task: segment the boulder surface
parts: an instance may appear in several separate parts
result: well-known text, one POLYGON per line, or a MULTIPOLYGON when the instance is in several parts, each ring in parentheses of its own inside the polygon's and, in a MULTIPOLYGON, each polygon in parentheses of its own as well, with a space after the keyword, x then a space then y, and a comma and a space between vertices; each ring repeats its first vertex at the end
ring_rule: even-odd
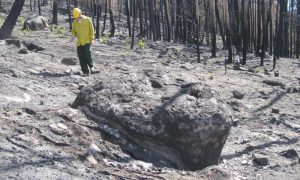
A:
POLYGON ((28 29, 34 31, 42 30, 46 30, 48 27, 48 21, 45 17, 41 16, 33 15, 35 16, 32 16, 25 20, 23 29, 28 29))
POLYGON ((221 100, 217 92, 207 85, 199 83, 172 84, 165 73, 157 75, 153 72, 150 74, 137 76, 135 73, 129 73, 125 76, 109 76, 95 83, 94 85, 83 88, 73 104, 73 107, 81 107, 87 115, 101 124, 105 122, 104 131, 112 131, 111 128, 116 130, 113 136, 118 138, 122 137, 126 140, 120 141, 124 148, 137 158, 152 162, 157 165, 192 170, 201 169, 218 163, 218 159, 230 130, 231 120, 231 112, 221 100), (137 146, 145 152, 141 156, 141 152, 137 153, 136 148, 132 148, 132 144, 137 146), (154 79, 157 84, 161 84, 160 89, 153 85, 154 79))

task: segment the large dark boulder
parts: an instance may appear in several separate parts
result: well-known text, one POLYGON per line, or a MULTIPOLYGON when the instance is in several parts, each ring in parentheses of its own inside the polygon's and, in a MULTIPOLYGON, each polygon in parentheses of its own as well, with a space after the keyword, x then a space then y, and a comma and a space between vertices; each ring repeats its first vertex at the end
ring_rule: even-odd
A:
POLYGON ((166 74, 161 74, 157 76, 139 74, 138 76, 134 73, 129 73, 126 75, 111 75, 101 79, 92 86, 83 88, 73 104, 73 107, 81 107, 88 116, 102 124, 101 127, 106 127, 105 131, 115 130, 116 137, 121 137, 127 141, 121 140, 121 145, 134 156, 143 160, 148 160, 155 164, 182 169, 187 169, 192 170, 201 169, 218 163, 218 159, 230 130, 231 120, 231 113, 224 102, 221 101, 217 92, 207 85, 198 83, 189 83, 178 85, 164 82, 166 74), (134 145, 138 146, 145 151, 143 155, 137 153, 137 149, 132 147, 134 145), (153 87, 153 78, 157 84, 161 84, 160 88, 153 87), (110 128, 103 126, 103 123, 107 124, 110 128))
POLYGON ((42 30, 46 30, 48 27, 48 21, 45 17, 36 15, 32 16, 25 20, 23 29, 26 29, 34 31, 42 30))

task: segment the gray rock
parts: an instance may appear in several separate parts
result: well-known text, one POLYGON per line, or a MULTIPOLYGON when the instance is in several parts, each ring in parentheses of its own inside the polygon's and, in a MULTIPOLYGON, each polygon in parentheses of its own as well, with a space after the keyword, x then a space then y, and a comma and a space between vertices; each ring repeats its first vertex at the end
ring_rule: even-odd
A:
POLYGON ((26 76, 26 73, 25 73, 21 71, 17 70, 13 69, 15 70, 11 70, 13 78, 14 77, 22 77, 26 76))
POLYGON ((243 98, 245 94, 239 91, 235 90, 231 93, 233 93, 234 98, 239 99, 243 99, 243 98))
POLYGON ((24 41, 22 42, 25 47, 30 51, 42 51, 46 49, 42 47, 33 43, 24 41))
POLYGON ((65 65, 73 66, 78 64, 78 59, 75 57, 66 57, 62 59, 61 63, 65 65))
POLYGON ((6 42, 8 45, 14 45, 19 48, 21 47, 21 41, 16 39, 7 39, 6 42))
POLYGON ((297 151, 293 149, 289 149, 289 150, 284 151, 279 154, 287 158, 292 159, 298 159, 299 157, 297 151))
POLYGON ((252 154, 253 156, 253 162, 258 165, 263 166, 265 166, 269 164, 269 158, 265 155, 258 153, 254 153, 252 154))
POLYGON ((26 48, 21 48, 23 49, 20 49, 18 53, 21 54, 28 54, 28 52, 26 48))
POLYGON ((28 29, 34 31, 42 30, 46 30, 48 27, 48 21, 45 17, 36 15, 34 15, 25 20, 24 24, 23 29, 28 29))
POLYGON ((275 114, 279 114, 280 112, 280 110, 276 108, 272 108, 271 112, 275 114))
POLYGON ((285 87, 285 84, 279 80, 275 79, 267 79, 263 80, 263 82, 264 83, 271 86, 276 86, 285 87))
MULTIPOLYGON (((73 107, 77 107, 82 106, 86 115, 95 120, 107 124, 127 139, 129 143, 121 144, 127 151, 148 161, 154 164, 183 169, 202 169, 208 166, 218 163, 218 159, 230 130, 231 122, 231 112, 221 100, 217 93, 207 85, 196 84, 192 83, 184 87, 172 86, 166 86, 162 89, 155 89, 145 75, 137 76, 133 73, 130 73, 126 76, 110 76, 92 86, 83 88, 73 104, 73 107), (148 151, 140 151, 139 156, 136 149, 145 149, 148 151), (163 102, 161 97, 168 97, 163 102)), ((171 83, 164 83, 164 78, 162 78, 160 83, 171 84, 171 83)), ((165 77, 162 73, 160 77, 165 77)))

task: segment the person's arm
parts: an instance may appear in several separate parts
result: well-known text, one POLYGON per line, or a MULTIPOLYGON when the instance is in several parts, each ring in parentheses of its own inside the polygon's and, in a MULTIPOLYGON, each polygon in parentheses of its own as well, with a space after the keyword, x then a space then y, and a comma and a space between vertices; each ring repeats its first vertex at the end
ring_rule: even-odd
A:
POLYGON ((75 26, 74 25, 74 21, 72 24, 72 35, 75 36, 76 36, 75 26))
POLYGON ((89 19, 89 23, 90 21, 89 26, 89 32, 90 44, 92 44, 94 39, 94 29, 92 21, 89 19))

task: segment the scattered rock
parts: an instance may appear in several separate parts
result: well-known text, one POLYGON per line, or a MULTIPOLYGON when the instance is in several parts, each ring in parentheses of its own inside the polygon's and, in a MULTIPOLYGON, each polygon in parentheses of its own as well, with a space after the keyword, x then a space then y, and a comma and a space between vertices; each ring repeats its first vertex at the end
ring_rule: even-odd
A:
POLYGON ((209 167, 201 171, 200 173, 203 177, 203 179, 222 180, 233 180, 235 179, 231 174, 230 172, 219 167, 214 166, 210 166, 212 167, 209 167))
POLYGON ((278 80, 272 79, 265 79, 267 80, 263 80, 263 84, 264 83, 271 86, 276 86, 285 87, 285 84, 282 82, 278 80))
POLYGON ((21 47, 21 41, 16 39, 7 39, 6 42, 9 46, 10 45, 12 44, 19 48, 21 47))
POLYGON ((276 117, 272 117, 269 122, 273 124, 279 125, 280 123, 279 119, 278 121, 276 117))
POLYGON ((69 134, 70 136, 71 132, 67 126, 61 123, 54 123, 56 124, 52 124, 49 126, 53 132, 61 135, 65 134, 69 134))
POLYGON ((34 15, 25 20, 24 24, 23 29, 28 29, 34 31, 42 30, 46 30, 48 27, 48 21, 45 17, 36 15, 34 15))
POLYGON ((235 90, 231 93, 233 93, 234 98, 239 99, 243 99, 243 98, 245 94, 239 91, 235 90))
POLYGON ((8 137, 7 139, 14 144, 24 148, 31 148, 35 146, 37 146, 41 144, 36 138, 28 134, 19 134, 21 135, 17 135, 12 137, 8 137))
POLYGON ((65 65, 72 66, 73 66, 78 64, 78 59, 75 57, 66 57, 62 59, 61 63, 65 65))
POLYGON ((100 152, 101 152, 101 151, 97 145, 93 143, 89 146, 89 153, 93 154, 94 155, 95 155, 100 152))
POLYGON ((241 163, 241 165, 247 165, 248 163, 248 161, 247 160, 243 160, 241 163))
POLYGON ((257 165, 264 166, 268 165, 269 161, 269 158, 265 155, 258 153, 254 153, 252 154, 253 156, 253 162, 257 164, 257 165))
POLYGON ((22 77, 26 76, 26 73, 25 73, 21 71, 17 70, 13 69, 15 70, 11 70, 13 78, 14 77, 22 77))
POLYGON ((272 108, 271 113, 278 114, 280 113, 280 110, 276 108, 272 108))
POLYGON ((289 149, 289 150, 284 151, 279 154, 287 158, 292 159, 298 159, 299 157, 297 151, 293 149, 289 149))
POLYGON ((86 158, 86 159, 91 165, 95 165, 99 163, 98 162, 92 154, 89 154, 86 158))
POLYGON ((23 43, 25 47, 28 47, 26 48, 30 51, 35 51, 36 52, 45 50, 46 49, 42 47, 30 42, 26 42, 24 41, 23 43))
POLYGON ((279 73, 276 69, 274 72, 274 76, 277 77, 279 77, 279 73))
POLYGON ((21 54, 28 54, 28 50, 25 48, 21 48, 23 49, 20 49, 18 53, 21 54))
POLYGON ((153 88, 162 88, 163 87, 159 81, 154 79, 151 79, 150 81, 153 88))

